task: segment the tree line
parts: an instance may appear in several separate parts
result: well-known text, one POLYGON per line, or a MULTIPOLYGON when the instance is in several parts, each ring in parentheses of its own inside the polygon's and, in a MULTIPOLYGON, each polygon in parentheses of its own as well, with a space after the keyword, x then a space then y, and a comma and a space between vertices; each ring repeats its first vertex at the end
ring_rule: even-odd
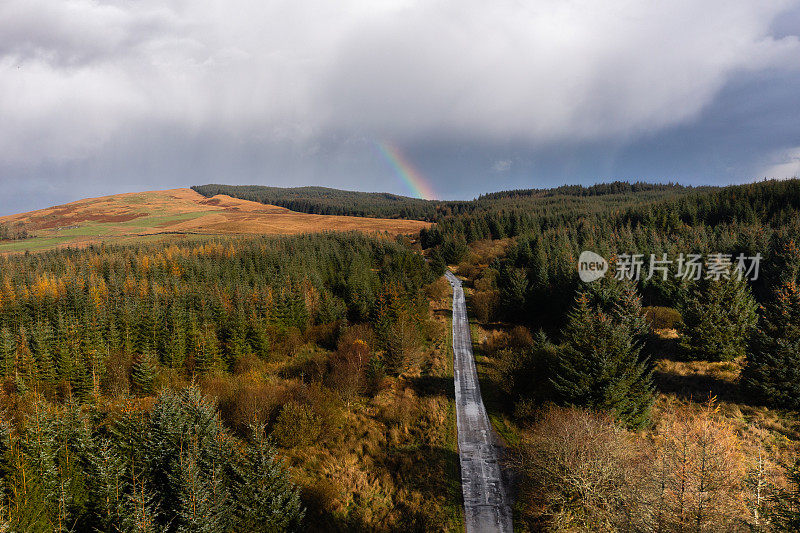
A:
MULTIPOLYGON (((453 217, 461 217, 450 222, 462 223, 469 220, 465 215, 481 215, 488 213, 515 211, 517 217, 528 219, 534 212, 541 214, 541 209, 551 209, 554 205, 558 210, 592 207, 598 199, 604 204, 615 206, 628 205, 632 202, 673 196, 708 190, 711 188, 693 189, 670 183, 666 184, 630 183, 617 181, 612 183, 589 186, 569 185, 548 189, 523 189, 484 194, 475 199, 467 201, 443 201, 419 199, 387 193, 371 193, 341 190, 322 187, 302 187, 286 188, 251 185, 231 185, 213 184, 193 186, 192 189, 206 197, 223 194, 241 199, 285 207, 292 210, 306 213, 370 217, 415 219, 441 223, 453 217)), ((451 228, 444 222, 434 233, 428 233, 435 242, 444 234, 458 233, 458 227, 451 228)), ((515 236, 522 233, 528 226, 503 225, 503 236, 515 236)), ((477 233, 474 239, 487 238, 489 233, 477 233)))
POLYGON ((82 407, 74 402, 59 406, 39 401, 32 404, 27 418, 15 427, 4 420, 0 426, 0 483, 3 499, 0 527, 5 530, 48 533, 56 531, 151 532, 300 531, 304 513, 299 492, 260 427, 254 427, 249 439, 240 440, 222 425, 213 402, 202 396, 197 388, 190 387, 178 392, 164 391, 150 409, 129 409, 114 416, 100 404, 82 407))
MULTIPOLYGON (((347 405, 367 402, 387 386, 385 378, 421 367, 423 342, 431 336, 425 287, 436 277, 420 254, 398 240, 355 233, 331 233, 290 237, 234 238, 116 246, 100 246, 0 257, 0 525, 15 531, 289 531, 340 523, 329 508, 324 487, 296 485, 297 474, 285 467, 276 452, 344 445, 347 405)), ((398 514, 422 520, 422 510, 408 509, 398 514)), ((403 396, 403 409, 417 412, 418 406, 403 396)), ((400 421, 412 420, 410 411, 396 415, 400 421)), ((301 465, 304 471, 319 477, 312 465, 301 465)), ((394 486, 383 479, 380 490, 394 486)))
MULTIPOLYGON (((551 337, 563 339, 570 346, 586 335, 588 344, 578 351, 582 354, 598 352, 590 346, 592 338, 614 339, 616 334, 608 329, 620 312, 639 314, 642 306, 678 309, 685 357, 714 361, 749 357, 742 384, 753 393, 779 381, 786 390, 784 395, 759 393, 759 400, 796 408, 799 403, 779 400, 793 393, 790 353, 793 349, 796 288, 800 278, 800 180, 755 183, 650 202, 633 202, 624 209, 607 205, 596 206, 594 212, 551 207, 525 217, 513 211, 486 212, 481 218, 449 219, 433 227, 429 235, 446 231, 448 236, 438 243, 423 240, 423 245, 433 246, 431 256, 452 260, 451 254, 466 254, 466 243, 477 239, 474 228, 488 228, 487 238, 502 238, 493 228, 527 227, 502 256, 497 258, 474 279, 473 310, 485 321, 500 319, 541 330, 551 337), (679 276, 677 261, 671 261, 662 272, 647 279, 647 272, 623 291, 616 280, 607 279, 588 285, 578 279, 576 263, 582 250, 592 250, 609 259, 611 269, 606 277, 613 277, 618 254, 641 254, 646 263, 651 257, 676 259, 682 254, 698 253, 705 259, 718 253, 731 258, 760 256, 757 280, 739 279, 731 264, 727 274, 712 280, 705 276, 679 276)), ((619 346, 635 345, 636 331, 619 340, 619 346)), ((572 356, 566 347, 559 358, 561 365, 572 356)))
POLYGON ((659 198, 586 196, 585 203, 540 203, 529 210, 503 209, 443 219, 421 238, 432 259, 462 265, 472 289, 470 307, 479 320, 507 331, 489 345, 498 367, 498 382, 517 421, 532 425, 517 457, 526 484, 529 526, 565 528, 601 524, 600 529, 683 531, 795 528, 798 522, 795 460, 788 458, 789 488, 767 487, 764 472, 759 473, 728 452, 740 445, 741 437, 711 405, 704 413, 682 412, 683 420, 664 421, 667 414, 653 411, 657 397, 653 356, 664 357, 653 331, 657 327, 676 332, 672 356, 688 361, 733 362, 743 369, 735 385, 736 397, 749 404, 795 411, 800 408, 797 370, 800 366, 799 300, 800 243, 800 181, 791 179, 715 189, 667 191, 659 198), (682 254, 699 254, 705 270, 699 277, 681 275, 676 260, 648 279, 646 268, 637 280, 614 275, 626 254, 641 254, 645 261, 666 256, 674 260, 682 254), (724 276, 708 276, 715 256, 735 260, 737 256, 760 257, 758 279, 738 275, 730 263, 724 276), (609 272, 597 282, 581 282, 576 266, 581 251, 592 250, 609 260, 609 272), (484 239, 498 240, 515 237, 482 267, 475 269, 468 244, 484 239), (635 437, 643 429, 656 438, 657 447, 635 437), (744 488, 756 482, 760 496, 744 488), (571 454, 590 463, 569 462, 571 454), (684 474, 676 476, 673 468, 684 468, 684 474), (629 493, 613 492, 627 485, 629 493), (677 453, 689 454, 677 462, 677 453))
POLYGON ((5 240, 19 240, 26 239, 30 237, 26 229, 5 223, 0 223, 0 241, 5 240))
POLYGON ((92 247, 82 250, 58 251, 0 259, 0 375, 19 391, 34 387, 50 396, 85 396, 113 377, 107 373, 109 362, 124 353, 133 357, 133 384, 142 394, 152 392, 155 364, 184 375, 193 376, 231 369, 244 354, 254 354, 267 360, 275 346, 295 332, 304 332, 310 327, 348 322, 374 322, 382 332, 392 329, 379 326, 397 319, 399 306, 415 307, 421 286, 432 276, 421 257, 402 245, 383 238, 374 239, 358 234, 330 234, 314 236, 213 241, 198 244, 144 245, 137 247, 92 247))

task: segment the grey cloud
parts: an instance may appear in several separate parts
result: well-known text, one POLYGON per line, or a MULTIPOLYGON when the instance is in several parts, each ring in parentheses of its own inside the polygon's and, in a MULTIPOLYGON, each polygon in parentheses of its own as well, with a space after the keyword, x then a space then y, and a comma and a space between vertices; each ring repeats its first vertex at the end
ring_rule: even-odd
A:
POLYGON ((781 65, 800 50, 795 36, 774 39, 767 34, 775 18, 793 4, 785 1, 718 0, 665 2, 591 1, 487 2, 472 0, 366 2, 276 1, 257 4, 242 1, 92 2, 85 0, 8 0, 0 17, 0 92, 0 116, 15 129, 14 135, 0 135, 0 159, 88 157, 134 125, 171 124, 195 133, 204 129, 221 129, 232 135, 306 139, 332 132, 407 139, 443 135, 473 139, 524 139, 535 143, 633 136, 683 122, 697 115, 736 70, 781 65), (36 151, 24 149, 41 136, 36 151))
MULTIPOLYGON (((336 182, 402 191, 386 177, 384 165, 370 153, 371 140, 386 138, 414 147, 447 146, 448 161, 421 165, 443 174, 446 166, 466 172, 473 166, 487 172, 496 161, 513 160, 515 165, 502 174, 510 180, 536 167, 539 159, 562 161, 563 153, 603 153, 594 146, 622 147, 696 123, 735 77, 798 71, 800 0, 561 1, 395 0, 286 0, 259 2, 223 0, 6 0, 0 4, 0 180, 37 180, 54 184, 48 195, 66 194, 72 182, 90 185, 113 177, 126 183, 195 183, 202 175, 221 181, 336 182), (457 154, 464 146, 477 155, 468 162, 457 154)), ((763 146, 761 167, 769 166, 771 156, 796 144, 763 146)))
POLYGON ((363 130, 384 136, 455 135, 465 138, 524 139, 537 143, 566 139, 578 141, 631 136, 678 124, 696 116, 735 71, 791 64, 800 50, 795 36, 774 39, 766 34, 773 19, 787 7, 787 3, 738 1, 682 2, 581 2, 487 3, 458 1, 428 3, 424 8, 377 16, 364 22, 349 35, 329 73, 321 106, 331 109, 330 125, 363 130))

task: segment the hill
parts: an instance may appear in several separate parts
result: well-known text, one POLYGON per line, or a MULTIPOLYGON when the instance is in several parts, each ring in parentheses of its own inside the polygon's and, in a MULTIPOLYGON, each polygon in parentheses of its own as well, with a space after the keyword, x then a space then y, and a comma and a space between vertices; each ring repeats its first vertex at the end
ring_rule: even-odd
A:
POLYGON ((206 197, 190 189, 169 190, 122 194, 83 200, 26 213, 0 217, 0 223, 9 233, 17 235, 27 233, 28 239, 0 241, 0 252, 32 250, 114 241, 138 240, 169 235, 295 234, 333 230, 344 231, 387 232, 391 234, 415 233, 430 224, 422 221, 355 217, 294 212, 286 208, 220 195, 206 197))
POLYGON ((310 186, 286 188, 254 185, 236 185, 208 184, 191 187, 192 189, 206 197, 222 194, 241 199, 281 206, 295 211, 314 214, 342 215, 351 216, 413 219, 431 221, 437 218, 437 207, 445 202, 414 198, 388 193, 350 191, 316 186, 310 186))
POLYGON ((410 219, 438 222, 449 216, 483 213, 500 210, 512 210, 538 211, 558 204, 572 211, 577 207, 593 211, 600 207, 623 207, 641 202, 685 195, 710 188, 695 189, 671 183, 665 184, 655 184, 640 182, 632 183, 617 181, 590 186, 570 185, 546 189, 522 189, 489 193, 467 201, 443 201, 418 199, 387 193, 360 192, 313 186, 286 188, 252 185, 233 185, 213 184, 193 186, 193 190, 209 198, 221 194, 245 200, 280 206, 299 212, 318 214, 410 219))

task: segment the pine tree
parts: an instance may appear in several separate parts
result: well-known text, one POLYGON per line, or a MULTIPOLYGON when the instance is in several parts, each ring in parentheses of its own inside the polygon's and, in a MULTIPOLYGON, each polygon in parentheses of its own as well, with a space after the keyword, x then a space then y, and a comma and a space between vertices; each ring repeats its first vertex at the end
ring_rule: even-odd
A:
POLYGON ((227 490, 224 486, 221 464, 212 464, 212 471, 201 465, 200 450, 197 441, 187 443, 187 450, 181 450, 176 479, 172 481, 178 488, 179 504, 174 517, 178 524, 177 533, 222 533, 229 530, 230 512, 230 504, 227 490))
POLYGON ((503 268, 500 272, 498 283, 500 290, 500 304, 505 314, 510 317, 518 317, 526 310, 526 302, 529 285, 526 273, 523 269, 517 268, 503 268))
POLYGON ((565 404, 611 411, 622 422, 631 427, 642 427, 648 423, 654 395, 651 373, 639 358, 640 347, 630 326, 606 313, 591 307, 589 295, 580 293, 573 309, 569 314, 567 324, 562 332, 563 345, 559 348, 552 383, 560 401, 565 404))
POLYGON ((750 293, 745 280, 739 280, 735 275, 729 279, 703 280, 694 290, 683 312, 683 320, 685 324, 683 346, 687 351, 690 358, 713 361, 730 361, 745 355, 748 339, 757 320, 756 310, 757 306, 750 293))
POLYGON ((205 323, 199 328, 193 331, 194 372, 198 374, 204 374, 213 370, 220 369, 222 365, 220 351, 219 342, 214 328, 211 323, 205 323))
POLYGON ((6 377, 13 376, 15 365, 16 343, 13 335, 8 327, 3 327, 0 331, 0 374, 6 377))
POLYGON ((266 532, 299 530, 304 516, 299 490, 289 481, 287 472, 275 456, 275 452, 265 437, 265 427, 252 427, 252 437, 241 460, 233 464, 231 487, 231 493, 234 497, 235 530, 239 531, 266 532))
POLYGON ((97 531, 118 531, 126 516, 125 495, 125 484, 126 462, 125 457, 118 453, 110 439, 101 437, 88 453, 88 466, 90 471, 91 488, 95 505, 93 520, 97 531))
POLYGON ((774 508, 772 512, 771 521, 776 530, 789 532, 800 530, 800 460, 797 460, 786 469, 787 487, 779 490, 774 498, 775 502, 774 508))
POLYGON ((789 409, 800 409, 800 289, 794 281, 785 283, 777 289, 770 303, 767 307, 759 328, 753 335, 746 364, 742 374, 741 381, 744 391, 758 401, 771 405, 789 409))
POLYGON ((153 355, 149 351, 134 358, 131 374, 131 380, 137 392, 146 395, 152 393, 154 381, 157 370, 157 364, 153 355))
POLYGON ((53 331, 49 323, 40 321, 36 326, 34 333, 34 345, 40 379, 46 387, 50 387, 55 381, 55 368, 52 345, 53 331))

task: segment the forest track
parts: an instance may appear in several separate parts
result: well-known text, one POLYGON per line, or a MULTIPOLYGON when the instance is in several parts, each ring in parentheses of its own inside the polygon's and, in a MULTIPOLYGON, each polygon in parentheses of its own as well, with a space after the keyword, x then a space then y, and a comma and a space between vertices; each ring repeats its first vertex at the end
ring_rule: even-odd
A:
POLYGON ((452 320, 454 363, 454 374, 458 443, 465 514, 465 528, 468 533, 499 532, 513 532, 512 515, 507 494, 504 487, 499 463, 497 440, 490 423, 482 400, 472 348, 470 329, 461 281, 448 271, 445 275, 453 289, 452 320))

